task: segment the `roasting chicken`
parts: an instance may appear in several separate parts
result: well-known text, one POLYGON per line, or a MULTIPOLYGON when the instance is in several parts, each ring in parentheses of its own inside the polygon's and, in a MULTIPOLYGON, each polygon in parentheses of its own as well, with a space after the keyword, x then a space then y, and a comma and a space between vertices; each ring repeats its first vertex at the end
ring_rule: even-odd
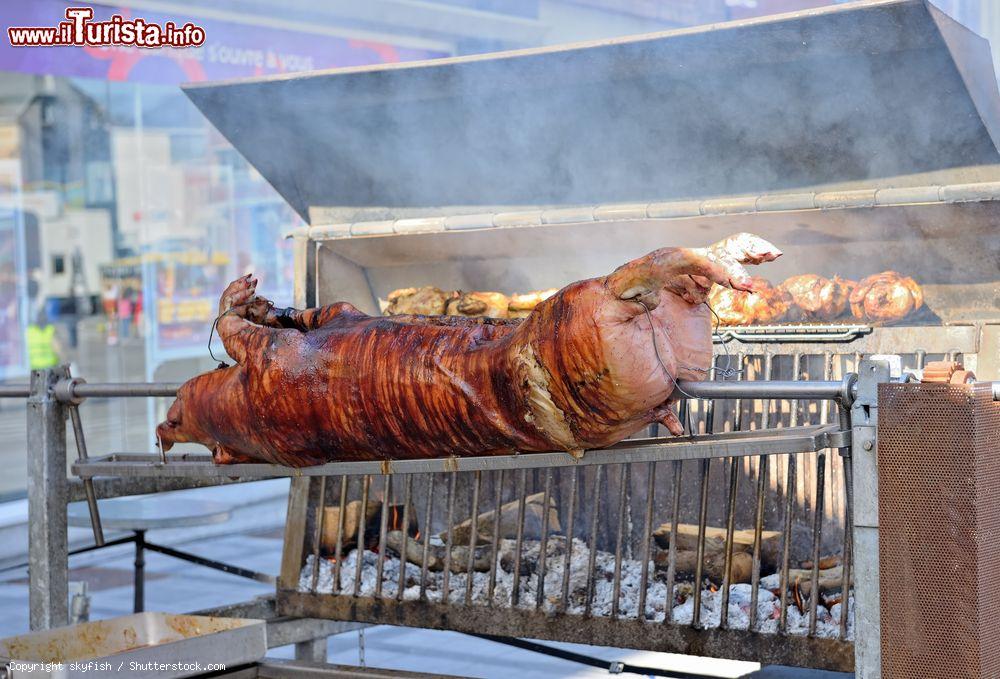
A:
POLYGON ((778 286, 779 290, 787 295, 792 305, 793 315, 797 320, 826 321, 834 320, 846 311, 850 292, 857 283, 835 276, 831 279, 814 274, 803 274, 789 278, 778 286))
POLYGON ((673 407, 677 379, 704 379, 712 357, 712 318, 705 302, 713 283, 749 292, 760 286, 742 264, 771 261, 781 253, 763 238, 740 233, 704 249, 664 248, 625 264, 607 276, 572 283, 544 301, 525 319, 504 319, 421 316, 372 317, 343 302, 309 310, 279 309, 256 294, 256 282, 248 275, 229 284, 220 301, 219 335, 236 365, 217 369, 187 381, 156 431, 164 451, 177 442, 197 442, 211 449, 216 463, 260 461, 297 466, 344 460, 373 460, 502 454, 518 451, 579 451, 608 446, 657 421, 677 436, 684 432, 673 407))
POLYGON ((886 271, 866 278, 860 281, 850 295, 849 300, 852 314, 856 319, 879 323, 889 323, 901 320, 923 306, 923 293, 919 285, 910 277, 905 277, 894 271, 886 271))
POLYGON ((527 317, 534 308, 544 300, 558 292, 558 289, 553 288, 548 290, 536 291, 523 294, 516 294, 511 296, 509 304, 509 317, 514 318, 522 318, 527 317))
POLYGON ((437 315, 444 314, 449 300, 453 295, 446 293, 434 286, 425 286, 417 288, 408 288, 391 291, 388 296, 388 304, 384 310, 385 315, 413 314, 424 315, 437 315))
POLYGON ((457 297, 450 299, 447 303, 445 311, 446 315, 475 317, 508 318, 508 310, 509 300, 507 296, 498 292, 468 292, 466 293, 457 293, 457 297))
POLYGON ((715 312, 721 325, 730 326, 739 326, 774 323, 784 319, 788 313, 791 301, 787 293, 780 289, 773 287, 765 278, 753 277, 752 290, 726 287, 722 285, 715 285, 709 296, 708 303, 715 312))

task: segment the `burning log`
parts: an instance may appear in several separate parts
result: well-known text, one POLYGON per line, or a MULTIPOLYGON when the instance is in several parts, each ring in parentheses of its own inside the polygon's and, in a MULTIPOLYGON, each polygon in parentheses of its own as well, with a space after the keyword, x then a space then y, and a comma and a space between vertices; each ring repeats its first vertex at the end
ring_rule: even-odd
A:
MULTIPOLYGON (((761 531, 761 556, 762 570, 766 572, 776 569, 780 563, 782 533, 778 531, 761 531)), ((726 549, 726 528, 706 526, 704 545, 707 564, 710 559, 721 558, 723 563, 726 549)), ((676 550, 696 552, 698 546, 698 526, 693 524, 677 524, 676 550)), ((734 564, 737 554, 752 555, 754 547, 754 530, 736 530, 733 535, 733 544, 734 564)), ((665 523, 654 531, 653 536, 657 545, 664 550, 669 548, 671 540, 671 523, 665 523)))
MULTIPOLYGON (((734 551, 732 559, 731 584, 751 582, 752 557, 749 553, 734 551)), ((677 579, 694 579, 697 565, 697 552, 689 549, 678 549, 676 553, 675 571, 677 579)), ((717 583, 723 582, 725 573, 725 550, 705 554, 703 570, 703 576, 717 583)), ((658 570, 667 571, 669 564, 669 553, 666 549, 654 554, 654 565, 658 570)))
MULTIPOLYGON (((842 585, 842 565, 819 570, 818 579, 818 588, 821 593, 840 590, 842 585)), ((809 596, 812 588, 812 569, 790 569, 788 576, 790 582, 805 596, 809 596)), ((853 573, 851 573, 851 585, 853 585, 853 573)))
MULTIPOLYGON (((468 545, 452 547, 451 553, 450 568, 451 573, 467 573, 469 556, 468 545)), ((445 545, 429 545, 427 557, 427 567, 429 571, 436 572, 444 570, 445 560, 445 545)), ((409 535, 405 535, 406 545, 406 561, 417 566, 423 566, 423 544, 409 535)), ((386 541, 387 548, 399 556, 403 553, 404 532, 400 530, 387 532, 386 541)), ((477 572, 488 572, 490 568, 489 549, 475 549, 473 569, 477 572)))
MULTIPOLYGON (((841 557, 835 554, 820 557, 819 562, 819 569, 824 570, 833 568, 837 566, 841 563, 841 557)), ((811 560, 806 560, 801 562, 800 567, 811 571, 813 564, 811 560)))
MULTIPOLYGON (((540 539, 542 532, 544 513, 543 507, 544 493, 541 492, 525 497, 524 539, 540 539)), ((519 509, 519 500, 515 500, 500 506, 499 538, 515 538, 517 531, 517 521, 519 509)), ((477 543, 491 542, 496 510, 491 510, 479 515, 477 521, 477 543)), ((452 528, 452 540, 454 544, 468 545, 472 523, 470 518, 452 528)), ((549 497, 548 530, 550 534, 561 532, 555 498, 549 497)), ((447 540, 447 531, 443 531, 438 535, 443 540, 447 540)))
MULTIPOLYGON (((336 551, 337 534, 339 526, 340 510, 339 506, 324 507, 323 530, 320 543, 321 555, 328 557, 334 556, 336 551)), ((359 520, 361 516, 361 501, 350 501, 345 507, 344 516, 344 534, 340 554, 345 555, 357 546, 359 520)), ((364 513, 364 526, 365 548, 370 549, 378 545, 381 517, 382 503, 378 501, 368 501, 364 513)), ((387 522, 387 531, 401 530, 404 511, 404 504, 388 506, 389 516, 387 522)), ((418 532, 416 513, 411 506, 409 515, 408 535, 415 536, 418 532)))

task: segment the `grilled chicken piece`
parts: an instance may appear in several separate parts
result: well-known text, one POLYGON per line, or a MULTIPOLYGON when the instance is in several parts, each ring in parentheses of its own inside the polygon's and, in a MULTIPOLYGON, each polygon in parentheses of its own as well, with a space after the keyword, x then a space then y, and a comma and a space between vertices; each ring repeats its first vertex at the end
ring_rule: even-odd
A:
POLYGON ((791 302, 794 314, 802 320, 819 320, 830 321, 842 315, 847 307, 849 294, 855 283, 835 276, 831 279, 814 274, 802 274, 787 279, 778 286, 779 290, 787 294, 791 302))
POLYGON ((721 325, 730 326, 740 326, 775 323, 784 319, 788 313, 791 301, 787 293, 773 286, 765 279, 753 276, 752 291, 730 288, 719 285, 714 286, 709 296, 708 303, 718 316, 721 325))
POLYGON ((852 315, 857 319, 871 322, 888 323, 899 321, 923 306, 923 293, 919 285, 911 278, 894 271, 886 271, 868 277, 860 281, 849 296, 852 315))
POLYGON ((413 314, 418 315, 440 315, 445 313, 447 302, 452 295, 432 286, 423 286, 425 287, 397 289, 388 294, 388 305, 384 310, 385 315, 413 314))
POLYGON ((510 318, 522 318, 527 317, 536 306, 559 291, 555 288, 545 290, 529 292, 524 294, 515 294, 511 296, 508 308, 510 318))
POLYGON ((345 302, 308 310, 278 309, 256 294, 256 281, 248 276, 235 281, 223 292, 217 329, 227 351, 237 364, 200 375, 183 384, 157 433, 165 451, 177 442, 198 442, 211 449, 218 464, 260 460, 294 467, 341 460, 374 460, 503 454, 515 451, 578 451, 608 446, 657 421, 677 436, 684 431, 674 411, 676 379, 704 379, 712 359, 712 318, 705 302, 713 282, 748 292, 760 283, 751 278, 742 264, 768 262, 781 254, 775 246, 751 234, 739 234, 706 248, 663 248, 626 264, 609 275, 572 283, 544 301, 524 320, 418 316, 370 317, 345 302))
POLYGON ((507 318, 509 301, 507 296, 498 292, 468 292, 466 293, 458 293, 457 297, 448 300, 445 311, 446 315, 476 317, 507 318))

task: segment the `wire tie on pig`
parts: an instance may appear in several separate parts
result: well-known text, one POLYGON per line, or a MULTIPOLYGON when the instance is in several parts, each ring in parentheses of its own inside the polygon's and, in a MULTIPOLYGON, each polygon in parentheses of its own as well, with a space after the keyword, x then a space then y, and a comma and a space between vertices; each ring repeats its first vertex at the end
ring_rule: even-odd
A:
MULTIPOLYGON (((642 306, 650 324, 653 350, 659 365, 673 384, 675 389, 691 400, 696 398, 681 388, 677 380, 672 376, 661 358, 656 341, 656 329, 648 306, 640 299, 633 299, 642 306)), ((722 368, 716 368, 716 373, 722 375, 724 379, 740 374, 743 371, 732 368, 730 364, 731 358, 727 348, 723 342, 723 347, 726 357, 726 366, 722 368)), ((678 364, 678 368, 708 374, 713 370, 678 364)), ((716 313, 707 302, 703 302, 718 321, 712 335, 718 336, 718 325, 721 321, 716 313)))
POLYGON ((212 347, 212 342, 216 331, 217 325, 221 318, 233 311, 235 307, 233 307, 217 316, 213 322, 208 340, 208 351, 212 360, 217 361, 218 363, 217 369, 227 368, 230 365, 215 356, 212 347))

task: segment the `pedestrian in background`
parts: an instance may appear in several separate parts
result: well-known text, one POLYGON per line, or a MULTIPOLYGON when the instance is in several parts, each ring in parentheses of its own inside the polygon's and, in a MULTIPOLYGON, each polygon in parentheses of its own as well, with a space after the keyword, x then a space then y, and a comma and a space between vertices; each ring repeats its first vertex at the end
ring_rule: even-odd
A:
POLYGON ((117 310, 120 326, 119 336, 122 341, 131 336, 131 327, 133 319, 134 301, 134 290, 129 286, 118 300, 117 310))
POLYGON ((119 289, 117 284, 107 284, 103 287, 101 298, 106 320, 105 326, 108 346, 112 346, 117 344, 118 338, 117 308, 119 289))
POLYGON ((26 342, 28 351, 30 370, 39 370, 57 367, 60 363, 60 357, 62 350, 59 340, 56 334, 56 326, 50 322, 43 308, 37 314, 34 322, 28 325, 26 335, 26 342))

